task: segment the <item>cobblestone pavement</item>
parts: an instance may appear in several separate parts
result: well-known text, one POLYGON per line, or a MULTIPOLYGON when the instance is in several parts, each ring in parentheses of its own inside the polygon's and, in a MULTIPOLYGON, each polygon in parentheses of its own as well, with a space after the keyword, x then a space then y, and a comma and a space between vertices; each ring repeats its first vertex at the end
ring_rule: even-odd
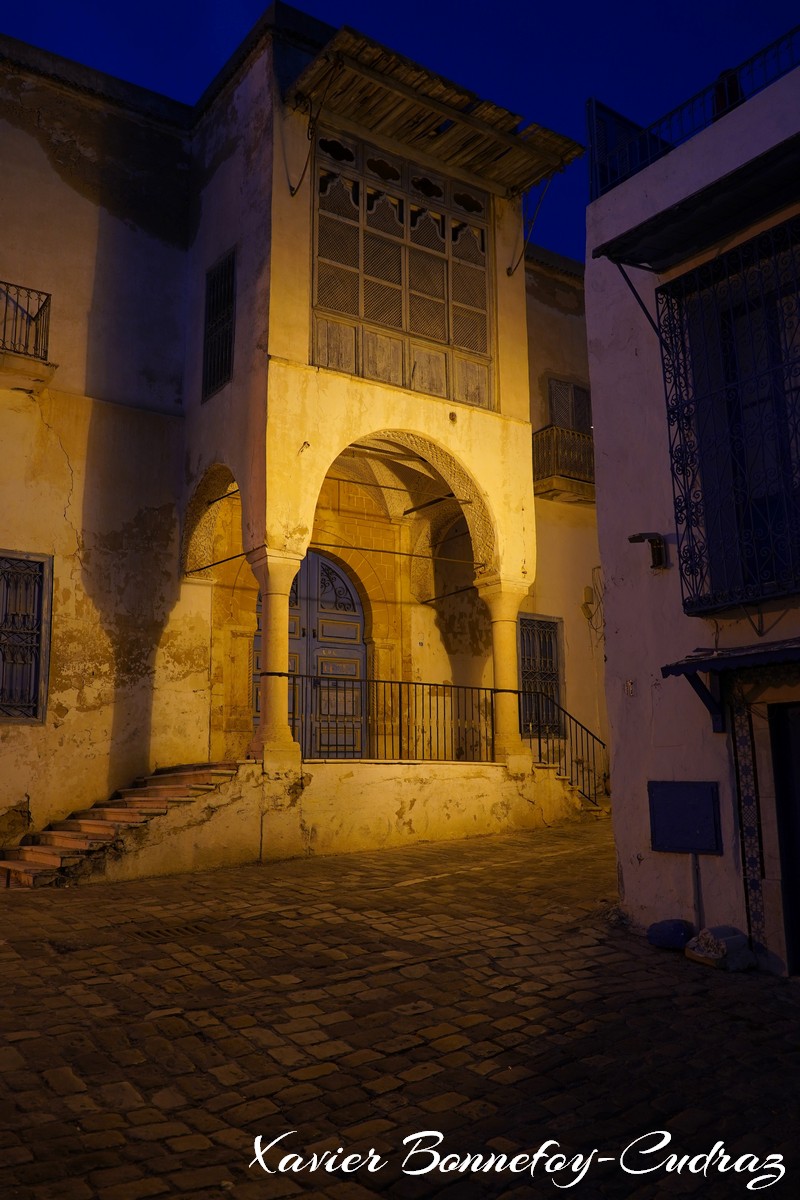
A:
POLYGON ((309 1195, 343 1200, 558 1196, 556 1185, 577 1181, 565 1194, 591 1198, 746 1197, 754 1174, 733 1171, 625 1173, 618 1160, 626 1144, 653 1130, 671 1133, 669 1150, 623 1160, 632 1168, 661 1164, 671 1151, 698 1156, 722 1140, 730 1156, 784 1154, 788 1175, 767 1194, 798 1194, 798 1084, 800 985, 757 975, 726 975, 660 950, 606 919, 616 881, 609 825, 599 822, 539 832, 125 884, 0 895, 0 1196, 25 1200, 137 1200, 148 1197, 257 1200, 309 1195), (346 1173, 298 1167, 297 1157, 338 1148, 375 1155, 346 1173), (552 1145, 531 1173, 529 1157, 550 1138, 571 1158, 596 1150, 585 1172, 560 1165, 552 1145), (443 1170, 479 1153, 491 1170, 443 1170), (282 1141, 252 1166, 254 1137, 265 1146, 283 1133, 282 1141), (436 1130, 442 1141, 428 1135, 428 1152, 404 1138, 436 1130))

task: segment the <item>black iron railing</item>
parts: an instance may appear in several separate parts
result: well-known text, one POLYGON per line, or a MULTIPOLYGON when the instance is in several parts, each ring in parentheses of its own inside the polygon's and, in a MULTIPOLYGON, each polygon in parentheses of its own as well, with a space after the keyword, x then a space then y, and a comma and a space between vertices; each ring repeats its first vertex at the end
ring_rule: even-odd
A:
POLYGON ((432 761, 494 761, 494 695, 492 689, 444 684, 370 680, 323 676, 291 675, 289 679, 290 726, 305 759, 353 758, 386 760, 393 759, 432 761))
POLYGON ((798 26, 737 67, 723 72, 712 84, 677 108, 647 127, 642 127, 594 100, 588 102, 588 115, 590 154, 590 199, 594 200, 694 136, 733 109, 800 65, 800 26, 798 26))
POLYGON ((9 351, 47 362, 51 295, 44 292, 14 284, 0 281, 0 350, 9 351))
POLYGON ((557 766, 559 774, 566 776, 579 793, 592 803, 598 806, 606 790, 607 760, 605 743, 564 709, 551 697, 541 692, 522 692, 520 696, 520 722, 524 737, 529 741, 535 761, 557 766))
POLYGON ((594 483, 594 452, 592 435, 553 425, 549 425, 533 433, 533 476, 535 481, 559 476, 590 483, 594 483))

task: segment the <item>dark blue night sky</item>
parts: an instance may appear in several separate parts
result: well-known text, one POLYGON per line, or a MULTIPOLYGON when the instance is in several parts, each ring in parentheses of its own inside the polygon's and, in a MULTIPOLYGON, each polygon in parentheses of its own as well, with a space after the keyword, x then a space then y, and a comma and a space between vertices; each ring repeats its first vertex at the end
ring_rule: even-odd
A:
MULTIPOLYGON (((519 0, 442 0, 429 4, 380 3, 374 0, 301 0, 295 6, 335 26, 347 24, 495 102, 585 144, 585 100, 592 95, 636 121, 650 123, 714 80, 721 70, 734 66, 784 33, 798 21, 798 0, 670 0, 666 3, 597 0, 593 2, 519 0)), ((7 6, 0 16, 2 32, 173 97, 193 103, 267 6, 260 0, 144 0, 116 7, 98 0, 37 0, 36 4, 7 6)), ((584 158, 555 180, 539 212, 533 240, 556 251, 583 258, 587 171, 584 158)))

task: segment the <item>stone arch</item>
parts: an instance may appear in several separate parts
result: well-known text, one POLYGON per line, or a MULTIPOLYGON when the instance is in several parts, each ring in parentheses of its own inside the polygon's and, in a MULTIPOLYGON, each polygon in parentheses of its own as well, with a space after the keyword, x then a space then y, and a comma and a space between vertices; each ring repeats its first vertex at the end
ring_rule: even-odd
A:
POLYGON ((467 519, 463 507, 454 500, 440 506, 426 522, 420 524, 418 534, 413 544, 414 557, 411 563, 411 593, 418 602, 425 602, 434 595, 434 561, 436 544, 444 537, 449 529, 461 518, 467 519))
POLYGON ((237 490, 237 484, 231 470, 222 464, 214 464, 206 472, 193 493, 186 511, 181 548, 181 565, 183 573, 191 573, 200 578, 211 578, 213 574, 209 565, 213 560, 213 543, 218 513, 216 506, 213 502, 237 490))
POLYGON ((471 475, 444 447, 428 438, 412 432, 385 429, 371 434, 360 441, 378 441, 389 442, 406 447, 430 464, 438 472, 448 485, 456 498, 467 502, 463 507, 473 546, 476 578, 498 572, 495 523, 484 495, 471 475))
POLYGON ((253 638, 256 628, 256 581, 243 550, 240 499, 235 477, 227 465, 216 463, 207 469, 191 496, 185 515, 181 551, 182 567, 186 583, 198 583, 208 586, 206 616, 209 623, 208 640, 208 736, 209 753, 212 760, 234 760, 244 756, 252 736, 253 638))
MULTIPOLYGON (((363 608, 365 621, 365 638, 372 640, 382 640, 388 637, 390 632, 390 610, 383 583, 375 568, 362 551, 348 546, 340 537, 341 544, 334 546, 326 545, 315 548, 313 541, 309 548, 343 567, 356 589, 363 608)), ((338 537, 334 530, 328 535, 334 538, 338 537)))

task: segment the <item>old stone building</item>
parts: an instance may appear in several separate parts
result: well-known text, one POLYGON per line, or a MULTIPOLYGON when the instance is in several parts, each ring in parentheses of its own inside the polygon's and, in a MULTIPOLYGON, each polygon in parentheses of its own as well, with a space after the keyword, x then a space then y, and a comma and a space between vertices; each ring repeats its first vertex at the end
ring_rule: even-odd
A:
POLYGON ((599 798, 603 778, 599 572, 593 514, 592 443, 580 265, 524 247, 520 195, 578 156, 575 143, 519 118, 349 30, 336 30, 276 3, 192 108, 6 39, 0 43, 1 248, 0 418, 5 455, 0 512, 2 664, 0 817, 9 871, 27 881, 50 879, 106 839, 128 850, 120 860, 105 854, 106 878, 485 832, 568 817, 599 798), (124 788, 154 770, 163 772, 131 801, 124 788), (532 471, 532 423, 541 430, 532 471), (170 775, 182 763, 206 768, 170 775))

